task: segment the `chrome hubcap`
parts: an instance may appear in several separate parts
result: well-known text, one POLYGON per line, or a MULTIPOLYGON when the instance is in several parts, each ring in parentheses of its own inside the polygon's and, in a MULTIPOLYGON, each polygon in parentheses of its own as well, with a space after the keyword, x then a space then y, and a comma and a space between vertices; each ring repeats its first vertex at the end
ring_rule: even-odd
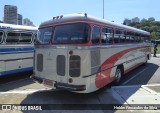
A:
POLYGON ((119 82, 121 78, 121 70, 119 69, 117 69, 115 77, 117 83, 118 82, 119 82))

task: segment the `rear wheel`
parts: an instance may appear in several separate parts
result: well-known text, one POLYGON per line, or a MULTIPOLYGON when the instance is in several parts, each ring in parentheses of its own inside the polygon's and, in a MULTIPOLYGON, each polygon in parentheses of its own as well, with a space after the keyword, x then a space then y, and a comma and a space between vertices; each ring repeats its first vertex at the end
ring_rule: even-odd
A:
POLYGON ((146 61, 144 62, 143 66, 147 66, 146 65, 149 59, 149 58, 148 54, 146 57, 146 61))
POLYGON ((122 76, 122 69, 119 67, 117 67, 115 74, 115 79, 114 84, 117 85, 120 83, 122 76))

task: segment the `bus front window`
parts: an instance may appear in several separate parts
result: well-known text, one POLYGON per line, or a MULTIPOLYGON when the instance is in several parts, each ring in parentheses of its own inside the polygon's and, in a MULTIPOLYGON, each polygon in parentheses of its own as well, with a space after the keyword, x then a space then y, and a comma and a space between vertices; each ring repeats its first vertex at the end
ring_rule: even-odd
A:
POLYGON ((55 27, 54 34, 52 39, 52 43, 55 44, 83 44, 88 42, 89 40, 90 29, 89 25, 82 23, 78 23, 76 24, 72 24, 60 25, 55 27))
POLYGON ((36 42, 37 43, 44 44, 48 44, 51 38, 52 32, 52 27, 47 27, 49 28, 43 28, 39 29, 38 33, 38 37, 36 38, 38 38, 36 42))

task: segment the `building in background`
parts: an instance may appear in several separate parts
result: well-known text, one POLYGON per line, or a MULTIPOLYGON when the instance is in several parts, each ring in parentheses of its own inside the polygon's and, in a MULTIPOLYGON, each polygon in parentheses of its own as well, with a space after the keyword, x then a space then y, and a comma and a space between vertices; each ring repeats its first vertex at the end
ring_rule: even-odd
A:
POLYGON ((131 20, 126 18, 123 22, 124 25, 129 25, 131 22, 131 20))
POLYGON ((18 25, 22 25, 23 24, 22 20, 23 22, 23 16, 20 14, 18 14, 18 25))
POLYGON ((34 26, 32 21, 29 20, 31 19, 25 18, 23 21, 23 25, 32 26, 34 26))
POLYGON ((141 20, 137 17, 136 17, 132 19, 132 23, 139 23, 140 21, 141 20))
POLYGON ((4 8, 4 23, 13 24, 17 24, 18 20, 17 22, 18 19, 17 12, 17 6, 7 5, 5 5, 4 8))
POLYGON ((0 23, 2 23, 4 22, 0 20, 0 23))
POLYGON ((155 18, 153 17, 148 18, 149 21, 155 21, 155 18))

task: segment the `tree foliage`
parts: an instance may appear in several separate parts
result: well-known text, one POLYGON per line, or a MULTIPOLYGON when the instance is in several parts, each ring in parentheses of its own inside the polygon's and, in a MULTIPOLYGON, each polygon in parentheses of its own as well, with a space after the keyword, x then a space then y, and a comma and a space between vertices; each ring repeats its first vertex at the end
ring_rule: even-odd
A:
POLYGON ((152 18, 151 18, 147 20, 144 19, 138 23, 132 22, 128 25, 132 27, 133 27, 147 31, 151 33, 151 39, 154 40, 160 39, 160 21, 156 21, 152 18))

